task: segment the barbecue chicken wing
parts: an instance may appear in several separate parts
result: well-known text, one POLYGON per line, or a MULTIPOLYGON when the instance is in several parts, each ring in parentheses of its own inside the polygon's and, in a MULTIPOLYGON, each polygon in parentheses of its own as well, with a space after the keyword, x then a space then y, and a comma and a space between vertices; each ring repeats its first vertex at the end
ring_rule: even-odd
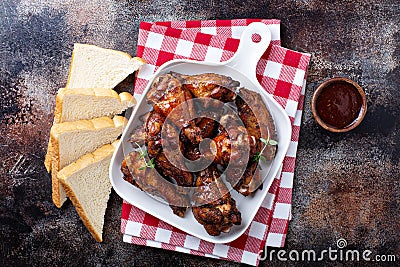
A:
MULTIPOLYGON (((215 137, 218 132, 219 123, 215 119, 207 117, 201 117, 196 119, 195 118, 196 124, 200 129, 200 135, 202 140, 215 137)), ((198 160, 202 157, 204 158, 205 155, 202 155, 200 149, 199 144, 195 144, 191 143, 185 135, 181 134, 180 139, 183 145, 183 149, 182 151, 184 155, 188 160, 193 161, 198 160)), ((208 154, 209 157, 211 154, 209 142, 205 143, 202 143, 203 147, 206 152, 210 152, 208 154)))
POLYGON ((200 134, 201 134, 202 139, 209 138, 211 138, 215 136, 217 132, 219 124, 215 119, 206 117, 202 117, 204 118, 199 118, 197 123, 196 124, 200 129, 201 130, 200 134))
POLYGON ((167 158, 163 152, 157 157, 156 157, 154 161, 156 170, 164 177, 169 180, 174 182, 179 186, 188 187, 192 187, 194 182, 194 178, 192 173, 188 171, 186 171, 186 167, 173 165, 167 158))
POLYGON ((229 232, 233 225, 240 225, 241 221, 241 212, 237 209, 235 200, 231 196, 225 185, 220 178, 220 174, 215 166, 212 165, 199 173, 196 180, 196 184, 195 193, 192 199, 195 205, 192 208, 193 215, 198 222, 203 225, 208 234, 215 236, 219 235, 222 232, 229 232))
POLYGON ((262 189, 262 180, 258 162, 253 160, 248 163, 243 173, 243 167, 238 167, 234 166, 226 169, 226 180, 232 185, 235 190, 245 196, 247 196, 254 192, 258 189, 262 189))
POLYGON ((240 84, 239 82, 234 80, 230 77, 213 73, 208 73, 196 75, 184 75, 177 73, 170 73, 174 76, 181 80, 184 87, 189 90, 196 97, 211 98, 219 100, 223 102, 229 102, 234 101, 236 97, 235 90, 240 84))
POLYGON ((162 177, 158 173, 154 168, 142 168, 145 164, 143 160, 138 152, 133 151, 125 157, 122 163, 121 170, 123 174, 123 178, 140 189, 152 195, 159 196, 168 202, 174 214, 183 217, 186 210, 189 206, 189 200, 186 195, 179 193, 175 186, 167 181, 162 177))
POLYGON ((150 112, 146 113, 139 118, 140 123, 132 132, 129 140, 128 140, 132 145, 136 143, 137 145, 141 146, 145 144, 146 133, 144 125, 145 125, 147 121, 150 114, 150 112))
POLYGON ((181 82, 170 74, 166 74, 157 77, 153 82, 147 96, 148 101, 152 104, 155 111, 173 122, 177 127, 183 131, 192 142, 197 143, 201 141, 199 138, 200 130, 193 122, 191 122, 195 115, 194 107, 191 93, 182 86, 181 82))
POLYGON ((150 158, 154 158, 155 167, 157 171, 167 179, 175 181, 178 186, 192 186, 194 181, 193 174, 187 171, 183 161, 183 157, 181 153, 172 153, 178 151, 183 150, 182 144, 179 140, 179 135, 174 125, 169 123, 165 123, 165 118, 159 113, 155 111, 151 111, 145 126, 147 151, 150 158), (168 152, 169 159, 164 154, 168 152), (164 134, 162 134, 162 130, 164 127, 164 134))
POLYGON ((181 82, 170 74, 165 74, 155 78, 147 95, 147 99, 153 106, 154 110, 166 117, 179 105, 184 105, 186 109, 184 114, 175 114, 181 116, 172 118, 174 122, 181 122, 185 120, 185 114, 194 115, 194 108, 189 100, 193 98, 189 91, 183 89, 181 82))
MULTIPOLYGON (((276 140, 276 132, 274 123, 271 115, 267 107, 263 101, 261 95, 256 92, 249 90, 245 88, 240 88, 238 95, 235 102, 237 107, 238 114, 245 126, 250 135, 254 137, 257 141, 257 152, 261 152, 262 143, 260 139, 261 138, 268 140, 276 140)), ((268 146, 263 150, 263 155, 267 161, 272 160, 275 156, 277 146, 268 146)))
MULTIPOLYGON (((156 157, 161 153, 163 144, 162 141, 161 134, 162 136, 162 128, 164 125, 165 117, 163 116, 159 113, 154 110, 152 111, 151 111, 146 122, 145 127, 145 142, 147 146, 148 155, 151 157, 156 157)), ((174 134, 173 128, 171 126, 171 134, 174 134)))
POLYGON ((239 166, 243 166, 247 164, 249 156, 250 155, 254 154, 256 149, 255 144, 255 139, 248 135, 247 130, 240 124, 235 116, 229 114, 221 116, 219 131, 221 133, 211 140, 213 140, 211 147, 212 153, 215 157, 214 159, 214 163, 220 164, 225 167, 229 164, 239 166))
POLYGON ((261 189, 262 181, 258 164, 258 161, 254 158, 255 153, 259 154, 263 150, 262 156, 267 160, 272 160, 275 156, 276 150, 276 146, 267 145, 263 151, 264 144, 262 143, 260 138, 264 138, 266 140, 276 140, 276 134, 274 122, 267 108, 259 94, 250 90, 243 88, 241 88, 235 101, 239 116, 243 122, 251 138, 255 140, 256 152, 251 154, 245 171, 239 179, 238 172, 233 169, 227 172, 227 179, 232 185, 236 191, 246 196, 249 195, 258 189, 261 189))

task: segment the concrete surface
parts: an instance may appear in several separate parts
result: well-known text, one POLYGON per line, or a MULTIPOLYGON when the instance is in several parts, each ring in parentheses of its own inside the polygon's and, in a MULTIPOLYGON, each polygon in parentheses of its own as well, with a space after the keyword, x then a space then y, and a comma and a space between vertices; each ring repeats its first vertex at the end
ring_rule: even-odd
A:
MULTIPOLYGON (((108 207, 105 224, 104 243, 96 243, 82 224, 70 202, 58 210, 51 202, 51 181, 43 165, 57 89, 66 83, 73 42, 82 42, 125 51, 134 55, 139 21, 206 19, 259 18, 276 18, 282 21, 282 46, 313 54, 310 66, 294 184, 293 207, 293 219, 290 224, 285 251, 313 249, 318 252, 335 246, 339 237, 347 240, 348 248, 361 250, 368 249, 374 254, 394 254, 400 262, 400 214, 399 210, 400 188, 400 5, 397 0, 377 1, 360 0, 350 1, 236 1, 147 1, 80 1, 68 0, 16 1, 4 0, 0 2, 1 42, 0 117, 1 123, 0 146, 0 265, 5 266, 13 265, 52 266, 77 265, 104 266, 238 266, 238 264, 123 243, 119 229, 121 200, 113 191, 108 207), (312 118, 309 103, 313 92, 322 81, 332 76, 344 76, 354 79, 364 88, 368 99, 368 113, 362 124, 354 131, 344 134, 332 134, 320 128, 312 118)), ((280 266, 282 262, 275 258, 272 262, 263 261, 260 266, 269 265, 280 266)), ((326 261, 324 265, 356 264, 344 261, 326 261)), ((286 265, 302 265, 305 263, 289 261, 286 265)))

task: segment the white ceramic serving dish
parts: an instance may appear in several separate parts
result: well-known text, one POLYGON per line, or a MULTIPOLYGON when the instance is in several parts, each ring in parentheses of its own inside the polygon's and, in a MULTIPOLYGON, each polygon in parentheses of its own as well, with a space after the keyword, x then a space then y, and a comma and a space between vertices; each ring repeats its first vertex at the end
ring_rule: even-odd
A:
POLYGON ((123 199, 142 210, 189 234, 213 243, 227 243, 233 241, 243 234, 250 224, 263 201, 274 178, 278 173, 290 142, 291 136, 291 124, 286 112, 271 96, 266 93, 256 79, 256 66, 260 58, 267 48, 271 40, 270 33, 266 25, 262 23, 252 23, 243 32, 238 49, 234 56, 229 61, 215 63, 186 60, 172 60, 162 65, 153 76, 142 96, 146 96, 154 77, 172 71, 190 75, 204 73, 215 73, 229 76, 240 82, 240 86, 260 93, 268 107, 273 117, 277 131, 278 147, 275 159, 267 164, 261 163, 261 173, 264 178, 263 189, 258 191, 252 196, 245 197, 233 190, 230 195, 235 199, 242 216, 242 223, 238 226, 234 225, 228 233, 222 233, 218 236, 209 236, 202 226, 195 219, 190 209, 183 218, 174 215, 168 204, 162 202, 142 191, 124 180, 120 170, 122 161, 125 155, 134 149, 128 141, 133 130, 139 123, 139 116, 152 109, 144 97, 140 100, 133 110, 127 125, 124 130, 121 140, 112 158, 109 171, 110 179, 114 189, 123 199), (261 38, 261 42, 252 42, 252 34, 258 34, 261 38))

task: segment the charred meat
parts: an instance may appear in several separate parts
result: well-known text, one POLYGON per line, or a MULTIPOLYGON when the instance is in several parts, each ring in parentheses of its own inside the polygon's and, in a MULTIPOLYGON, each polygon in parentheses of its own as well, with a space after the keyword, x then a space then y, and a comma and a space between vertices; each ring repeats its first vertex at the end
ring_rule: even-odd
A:
POLYGON ((189 90, 193 95, 194 97, 198 98, 202 97, 207 98, 217 99, 223 102, 230 102, 235 100, 236 96, 235 90, 239 86, 239 82, 235 81, 230 77, 213 73, 208 73, 196 75, 184 75, 175 73, 171 73, 176 77, 182 81, 183 86, 189 90))
POLYGON ((195 204, 192 208, 193 215, 198 222, 203 225, 208 234, 215 236, 219 235, 222 232, 229 232, 233 225, 240 225, 241 221, 241 212, 237 209, 235 200, 231 196, 227 188, 220 178, 220 174, 215 166, 212 165, 198 174, 196 182, 196 188, 193 200, 195 204))
POLYGON ((181 217, 183 217, 186 210, 189 206, 189 201, 186 195, 180 193, 173 184, 170 183, 166 180, 162 178, 154 168, 143 168, 143 159, 140 158, 140 153, 133 151, 126 156, 122 163, 121 170, 123 174, 123 178, 127 181, 131 183, 143 191, 153 195, 161 197, 169 203, 173 213, 181 217))
POLYGON ((166 74, 156 78, 153 82, 147 96, 148 101, 152 104, 155 111, 164 117, 172 121, 176 126, 184 131, 187 136, 192 142, 197 143, 202 140, 198 138, 200 131, 192 121, 191 121, 195 114, 193 101, 190 101, 192 97, 191 93, 183 88, 181 82, 170 74, 166 74))
POLYGON ((193 75, 187 75, 172 72, 156 77, 152 83, 146 98, 153 108, 147 115, 142 117, 143 126, 133 130, 129 141, 142 151, 132 152, 123 159, 121 170, 125 179, 147 193, 161 197, 167 201, 175 214, 182 217, 189 205, 196 220, 203 225, 208 234, 216 236, 229 231, 235 225, 241 224, 241 214, 236 206, 236 202, 231 195, 225 182, 229 183, 236 191, 245 196, 250 195, 263 186, 258 158, 271 160, 275 157, 276 145, 268 145, 268 140, 276 140, 275 126, 271 115, 261 96, 257 93, 245 88, 238 89, 239 83, 231 78, 220 74, 208 73, 193 75), (143 144, 148 149, 146 154, 142 149, 143 144), (224 172, 225 178, 220 177, 224 172), (152 162, 148 166, 147 161, 152 162))

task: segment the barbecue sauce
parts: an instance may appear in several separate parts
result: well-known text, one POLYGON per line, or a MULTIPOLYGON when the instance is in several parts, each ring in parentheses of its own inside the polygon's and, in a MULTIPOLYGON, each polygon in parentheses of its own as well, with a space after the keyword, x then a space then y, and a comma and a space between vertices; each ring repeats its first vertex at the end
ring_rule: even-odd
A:
POLYGON ((362 98, 357 89, 352 85, 346 82, 337 82, 327 85, 321 92, 316 101, 316 110, 320 118, 326 123, 334 127, 339 128, 345 128, 351 125, 358 117, 360 113, 362 105, 362 98))

